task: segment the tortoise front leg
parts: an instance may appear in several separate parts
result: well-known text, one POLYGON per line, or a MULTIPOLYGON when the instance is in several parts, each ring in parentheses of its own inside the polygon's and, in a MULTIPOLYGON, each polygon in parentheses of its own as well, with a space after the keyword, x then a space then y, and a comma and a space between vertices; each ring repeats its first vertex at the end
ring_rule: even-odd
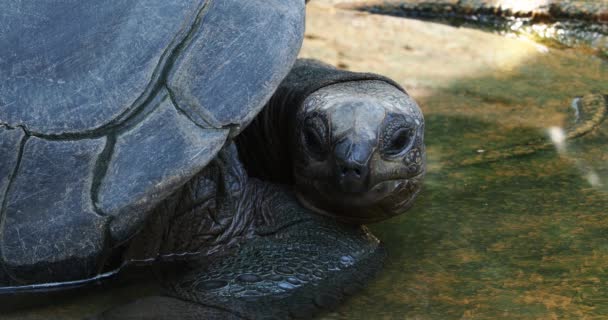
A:
POLYGON ((265 204, 265 210, 272 210, 277 214, 287 216, 284 222, 271 226, 262 227, 257 230, 257 237, 234 250, 165 270, 166 296, 146 298, 104 313, 98 319, 276 319, 309 318, 322 311, 334 307, 346 297, 359 289, 380 269, 384 255, 383 250, 378 241, 363 227, 340 225, 335 222, 316 217, 299 205, 289 191, 279 187, 270 187, 264 193, 272 191, 273 195, 265 204))
POLYGON ((180 299, 226 311, 238 317, 250 319, 275 319, 308 318, 321 311, 334 307, 346 296, 358 290, 381 268, 384 252, 378 241, 364 227, 342 225, 316 216, 300 206, 290 192, 281 187, 267 186, 268 190, 262 192, 268 196, 259 209, 271 211, 283 220, 276 224, 260 227, 256 231, 257 237, 229 253, 212 259, 191 263, 187 266, 172 270, 167 274, 168 294, 180 299))
MULTIPOLYGON (((247 227, 248 239, 226 250, 220 250, 210 256, 205 256, 162 270, 166 289, 166 296, 145 298, 103 313, 97 319, 272 319, 306 318, 333 307, 365 284, 381 267, 384 252, 378 240, 362 226, 340 224, 333 220, 315 214, 300 205, 288 187, 269 184, 255 179, 248 179, 241 191, 223 193, 242 196, 234 210, 249 208, 243 215, 248 217, 254 222, 247 227)), ((227 157, 229 163, 233 157, 227 157)))

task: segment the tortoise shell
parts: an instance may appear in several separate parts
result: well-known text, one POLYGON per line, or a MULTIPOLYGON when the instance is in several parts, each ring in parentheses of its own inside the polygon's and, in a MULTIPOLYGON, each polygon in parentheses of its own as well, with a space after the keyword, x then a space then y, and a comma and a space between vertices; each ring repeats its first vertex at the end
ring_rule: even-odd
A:
POLYGON ((93 277, 100 272, 111 250, 132 237, 142 225, 151 210, 205 167, 223 146, 235 136, 260 110, 292 66, 302 42, 304 26, 304 0, 185 0, 175 1, 153 0, 26 0, 4 3, 0 15, 0 263, 11 282, 21 285, 81 280, 93 277))

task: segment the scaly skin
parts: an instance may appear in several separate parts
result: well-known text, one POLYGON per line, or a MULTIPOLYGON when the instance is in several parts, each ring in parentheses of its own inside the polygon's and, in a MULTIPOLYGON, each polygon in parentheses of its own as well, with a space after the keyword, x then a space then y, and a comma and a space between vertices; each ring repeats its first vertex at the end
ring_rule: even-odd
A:
POLYGON ((161 206, 169 216, 162 219, 166 224, 149 224, 132 243, 127 255, 145 248, 146 256, 131 257, 131 260, 147 261, 172 259, 178 256, 190 256, 182 263, 174 263, 163 270, 163 282, 166 286, 166 296, 145 298, 105 312, 96 319, 274 319, 307 318, 335 305, 358 289, 381 268, 384 252, 378 240, 362 226, 342 224, 332 219, 316 215, 299 204, 289 187, 271 184, 247 177, 242 169, 234 146, 228 146, 220 154, 214 164, 198 176, 197 180, 218 179, 217 188, 206 188, 211 184, 193 182, 199 189, 188 186, 183 189, 184 195, 172 197, 169 203, 161 206), (197 200, 206 199, 222 199, 218 201, 206 201, 207 206, 195 205, 189 214, 174 209, 183 204, 185 196, 197 200), (191 232, 209 226, 204 235, 191 232), (162 252, 174 252, 168 256, 162 252))

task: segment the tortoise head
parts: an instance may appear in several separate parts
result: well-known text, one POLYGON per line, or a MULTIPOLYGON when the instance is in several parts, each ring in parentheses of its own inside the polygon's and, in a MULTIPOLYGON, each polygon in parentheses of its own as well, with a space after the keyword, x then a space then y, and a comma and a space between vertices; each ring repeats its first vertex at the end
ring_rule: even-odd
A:
POLYGON ((414 100, 404 92, 386 82, 374 80, 339 83, 324 87, 314 92, 305 99, 296 116, 293 157, 293 166, 296 189, 299 200, 310 209, 325 215, 330 215, 347 222, 364 223, 379 221, 401 213, 408 209, 421 188, 421 184, 425 171, 424 120, 420 109, 414 100))

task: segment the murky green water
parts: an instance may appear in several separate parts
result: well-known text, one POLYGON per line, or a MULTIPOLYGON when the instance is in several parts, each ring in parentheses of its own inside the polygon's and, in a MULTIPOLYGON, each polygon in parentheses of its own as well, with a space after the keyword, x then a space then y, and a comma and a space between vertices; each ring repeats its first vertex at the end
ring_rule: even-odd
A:
MULTIPOLYGON (((582 135, 559 144, 559 127, 566 133, 592 117, 598 109, 584 110, 578 123, 571 103, 574 97, 590 93, 608 93, 608 62, 583 50, 551 50, 547 53, 531 55, 511 64, 455 80, 418 99, 427 118, 428 173, 424 191, 413 209, 405 215, 370 227, 388 248, 389 258, 385 269, 368 288, 334 312, 324 315, 323 319, 605 319, 608 315, 608 135, 608 121, 598 121, 582 135), (548 132, 553 132, 558 145, 545 148, 534 147, 549 142, 548 132)), ((79 319, 132 298, 156 292, 159 287, 148 279, 57 297, 47 305, 23 311, 0 315, 0 319, 79 319)))
MULTIPOLYGON (((390 253, 386 271, 360 295, 324 319, 608 319, 608 121, 598 122, 596 127, 580 137, 560 143, 560 128, 576 127, 576 114, 571 105, 572 98, 586 92, 608 92, 608 64, 576 50, 557 51, 552 49, 551 53, 530 57, 508 71, 492 72, 483 77, 458 80, 442 91, 421 100, 426 115, 429 168, 424 193, 409 214, 371 227, 384 242, 390 253), (549 148, 535 148, 545 142, 549 148)), ((604 108, 599 115, 606 116, 604 108)))
MULTIPOLYGON (((386 272, 360 296, 328 318, 353 319, 413 319, 563 319, 604 318, 608 316, 608 297, 606 265, 608 254, 608 147, 608 124, 602 128, 568 145, 569 152, 560 154, 552 150, 492 163, 467 166, 457 169, 432 171, 428 178, 424 195, 409 215, 373 227, 384 240, 391 253, 386 272)), ((440 162, 441 155, 431 153, 430 158, 440 162)), ((455 123, 465 121, 465 117, 452 119, 455 123)), ((471 119, 474 125, 485 126, 471 119)))

